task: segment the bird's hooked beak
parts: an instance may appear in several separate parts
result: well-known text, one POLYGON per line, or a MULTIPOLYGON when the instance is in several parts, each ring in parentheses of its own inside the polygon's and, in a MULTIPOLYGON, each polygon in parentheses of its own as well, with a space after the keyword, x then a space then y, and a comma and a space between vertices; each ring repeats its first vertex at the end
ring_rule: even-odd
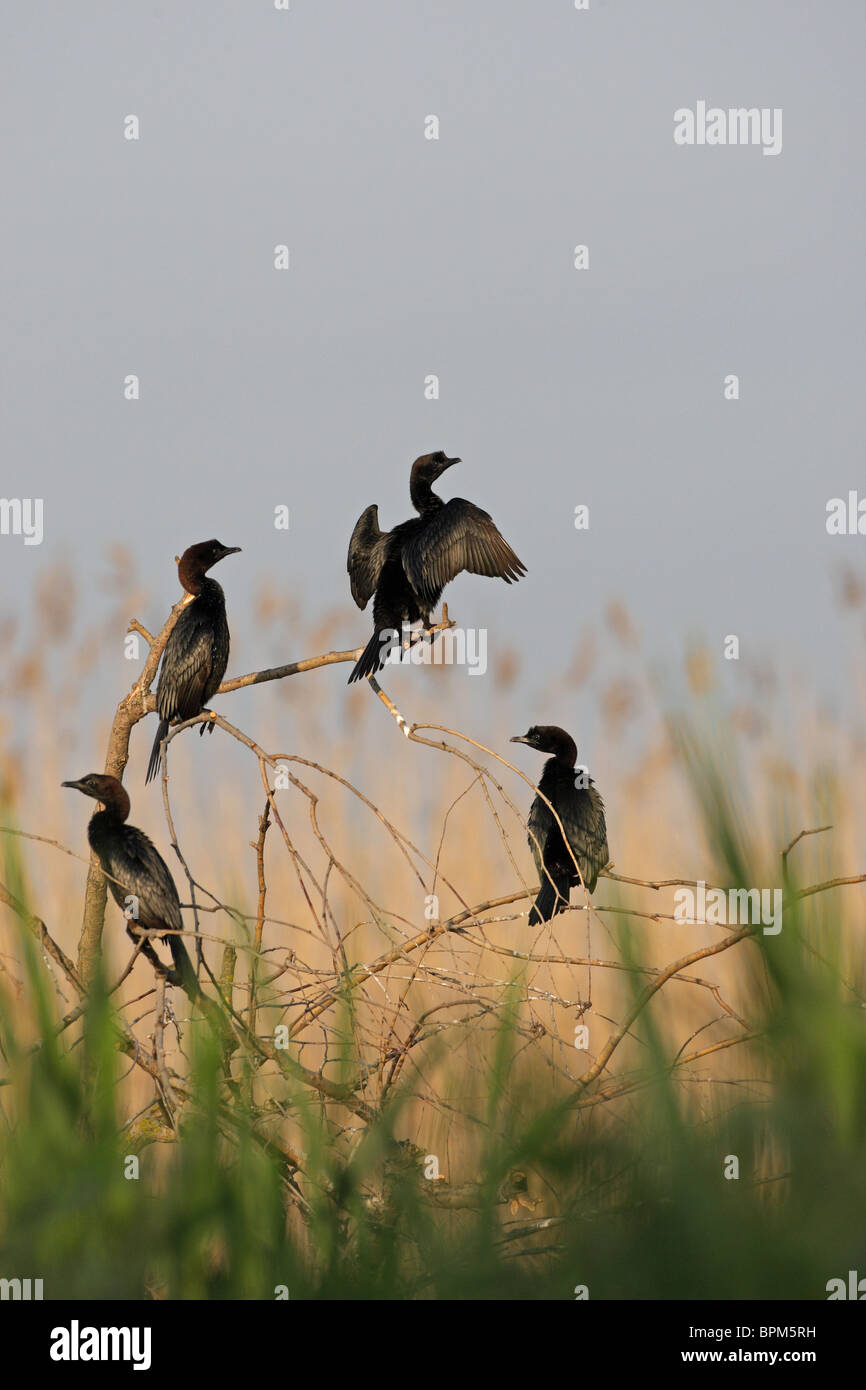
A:
POLYGON ((241 553, 241 547, 229 547, 223 546, 221 549, 221 553, 219 558, 224 558, 228 555, 234 553, 241 553))
POLYGON ((524 735, 522 736, 512 736, 508 741, 515 743, 521 743, 529 746, 533 746, 532 740, 528 736, 524 735))
POLYGON ((437 464, 437 471, 436 476, 439 477, 450 467, 461 462, 461 458, 457 457, 450 458, 446 456, 442 461, 437 464))
POLYGON ((93 797, 94 793, 90 788, 83 784, 83 779, 71 781, 65 781, 61 783, 61 787, 75 789, 88 796, 93 797))

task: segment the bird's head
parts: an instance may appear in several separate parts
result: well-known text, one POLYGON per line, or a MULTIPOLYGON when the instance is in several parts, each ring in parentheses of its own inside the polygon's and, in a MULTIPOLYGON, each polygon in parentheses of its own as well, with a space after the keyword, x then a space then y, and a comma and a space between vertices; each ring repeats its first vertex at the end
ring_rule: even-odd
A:
POLYGON ((203 577, 214 565, 229 554, 240 552, 241 547, 228 547, 216 539, 213 539, 188 547, 178 561, 178 574, 181 584, 188 592, 196 593, 203 577))
POLYGON ((577 758, 577 746, 569 734, 558 726, 532 726, 525 735, 511 737, 510 742, 522 743, 542 753, 551 754, 570 766, 574 766, 577 758))
POLYGON ((120 781, 111 775, 98 773, 90 773, 77 780, 63 782, 61 786, 78 790, 83 794, 101 803, 106 807, 114 809, 124 821, 129 813, 130 805, 128 794, 120 781))
POLYGON ((202 574, 207 572, 213 565, 230 554, 240 552, 241 547, 228 547, 216 539, 212 539, 187 548, 178 564, 197 569, 202 574))
POLYGON ((417 458, 412 467, 411 480, 431 484, 437 479, 449 468, 462 460, 458 457, 448 457, 442 450, 417 458))

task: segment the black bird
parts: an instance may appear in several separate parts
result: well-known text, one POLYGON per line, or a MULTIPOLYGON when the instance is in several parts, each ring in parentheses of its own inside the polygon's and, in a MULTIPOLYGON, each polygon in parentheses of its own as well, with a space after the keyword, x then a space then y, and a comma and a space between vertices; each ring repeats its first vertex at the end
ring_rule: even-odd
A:
POLYGON ((381 669, 390 650, 399 643, 402 623, 421 621, 429 629, 431 612, 437 605, 445 585, 463 571, 516 582, 527 571, 487 513, 465 499, 457 497, 445 502, 432 491, 432 483, 447 469, 462 460, 437 452, 417 458, 410 473, 410 498, 418 514, 386 533, 379 529, 377 505, 367 507, 356 524, 350 542, 347 564, 353 598, 362 611, 373 594, 374 634, 349 677, 349 684, 381 669))
POLYGON ((531 926, 548 920, 568 906, 571 887, 579 882, 574 861, 579 865, 581 877, 589 893, 594 892, 599 872, 609 863, 604 804, 589 775, 575 771, 577 747, 571 736, 558 726, 532 726, 525 735, 513 737, 510 741, 525 744, 541 752, 552 754, 546 763, 528 819, 528 839, 542 886, 529 916, 531 926), (567 843, 542 794, 554 807, 565 832, 567 843))
POLYGON ((182 587, 195 598, 181 613, 169 637, 163 654, 156 694, 156 703, 160 719, 147 770, 146 783, 153 779, 158 769, 161 743, 171 723, 192 718, 204 710, 221 683, 228 662, 230 637, 226 616, 224 592, 218 582, 206 576, 209 569, 227 555, 240 552, 240 547, 227 547, 216 539, 190 546, 178 561, 178 576, 182 587))
MULTIPOLYGON (((107 878, 110 891, 127 918, 127 929, 134 942, 140 939, 141 929, 158 934, 181 931, 183 927, 180 903, 174 880, 164 860, 144 832, 126 823, 130 808, 129 796, 119 780, 109 775, 90 773, 75 781, 62 782, 62 786, 76 789, 102 804, 104 809, 95 811, 88 825, 88 840, 107 878)), ((181 938, 162 935, 168 940, 176 972, 173 982, 181 984, 187 993, 197 998, 200 991, 192 963, 181 938)), ((154 964, 167 973, 147 940, 143 951, 154 964)))

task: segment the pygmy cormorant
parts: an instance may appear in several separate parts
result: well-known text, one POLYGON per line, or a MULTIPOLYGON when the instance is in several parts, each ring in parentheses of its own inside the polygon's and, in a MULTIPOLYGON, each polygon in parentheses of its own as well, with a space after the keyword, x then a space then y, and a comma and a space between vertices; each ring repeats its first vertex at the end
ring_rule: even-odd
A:
POLYGON ((169 637, 163 654, 156 694, 156 704, 160 719, 148 765, 146 783, 155 776, 159 765, 160 745, 171 723, 193 718, 205 708, 222 681, 228 661, 230 637, 226 616, 224 592, 218 582, 206 576, 209 569, 227 555, 239 552, 240 547, 227 547, 216 539, 190 546, 178 561, 178 575, 181 585, 194 599, 181 613, 169 637))
POLYGON ((355 525, 350 542, 347 564, 353 598, 362 611, 373 595, 374 634, 349 677, 349 684, 381 669, 390 650, 399 643, 402 623, 421 621, 430 628, 430 614, 439 601, 445 585, 463 571, 503 579, 510 584, 527 572, 488 514, 464 498, 453 498, 446 502, 432 492, 432 483, 447 469, 462 460, 437 452, 418 458, 411 467, 410 498, 418 514, 386 533, 379 529, 377 505, 367 507, 355 525))
MULTIPOLYGON (((99 860, 111 892, 127 919, 127 929, 134 942, 140 939, 139 927, 156 934, 183 931, 180 902, 172 875, 161 856, 144 832, 126 823, 130 808, 129 796, 119 780, 111 775, 91 773, 75 781, 62 782, 62 786, 76 789, 102 804, 104 809, 95 811, 88 825, 88 841, 99 860)), ((168 940, 176 972, 173 982, 181 985, 189 995, 197 997, 200 991, 192 963, 180 935, 162 936, 168 940)), ((162 964, 147 942, 144 951, 157 966, 162 964)))
POLYGON ((604 806, 601 797, 585 771, 576 772, 577 747, 571 736, 558 726, 532 726, 525 735, 513 737, 510 741, 526 744, 540 752, 552 754, 545 765, 528 818, 528 839, 542 885, 528 919, 532 926, 547 921, 568 906, 571 886, 579 882, 574 861, 579 865, 581 877, 589 894, 594 891, 599 873, 609 862, 604 806), (554 807, 564 830, 568 846, 558 825, 542 796, 554 807))

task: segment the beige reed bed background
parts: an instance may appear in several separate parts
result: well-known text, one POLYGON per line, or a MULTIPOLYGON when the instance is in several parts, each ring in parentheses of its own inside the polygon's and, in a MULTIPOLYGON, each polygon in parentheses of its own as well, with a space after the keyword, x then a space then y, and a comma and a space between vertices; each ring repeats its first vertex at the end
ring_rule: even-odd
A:
MULTIPOLYGON (((705 840, 678 745, 678 726, 659 711, 634 630, 621 606, 612 602, 592 648, 576 653, 568 679, 549 699, 577 711, 596 701, 601 757, 591 764, 607 802, 614 876, 601 879, 590 909, 576 892, 572 911, 538 930, 525 920, 535 882, 523 824, 538 767, 511 768, 504 711, 520 670, 515 654, 501 653, 490 675, 490 718, 475 737, 461 727, 461 691, 448 669, 418 668, 401 716, 416 728, 408 740, 389 708, 387 668, 380 700, 369 688, 345 692, 342 665, 294 673, 254 690, 254 715, 236 723, 231 692, 214 702, 221 718, 206 744, 186 729, 168 745, 169 780, 146 793, 140 774, 153 720, 130 730, 132 821, 146 828, 172 866, 184 904, 192 899, 186 871, 170 850, 171 824, 196 891, 203 954, 239 1017, 267 1042, 272 1059, 258 1058, 256 1098, 290 1150, 298 1141, 290 1114, 280 1114, 281 1058, 272 1049, 277 1025, 288 1026, 288 1054, 325 1086, 350 1138, 402 1075, 415 1097, 401 1115, 402 1138, 437 1159, 443 1191, 471 1183, 497 1028, 514 995, 518 1050, 510 1082, 518 1109, 527 1096, 573 1097, 598 1120, 627 1122, 646 1052, 632 1016, 649 1007, 689 1109, 699 1119, 770 1084, 750 1020, 766 985, 752 946, 728 930, 673 921, 675 881, 724 883, 724 871, 705 840), (347 1108, 339 1087, 348 1048, 359 1073, 347 1108), (658 990, 651 1003, 634 996, 635 984, 658 990), (627 922, 632 956, 624 960, 620 928, 627 922), (574 1046, 578 1026, 588 1028, 586 1048, 574 1046)), ((14 827, 50 842, 21 841, 31 905, 68 957, 89 968, 80 940, 87 862, 83 807, 57 790, 61 779, 101 765, 115 707, 145 663, 115 663, 115 682, 92 729, 75 735, 82 678, 145 597, 128 579, 103 630, 79 632, 74 621, 76 594, 66 575, 44 586, 25 631, 4 630, 4 798, 14 827), (38 744, 21 740, 22 729, 40 731, 38 744)), ((863 733, 804 705, 795 731, 775 723, 773 683, 753 672, 754 699, 726 708, 711 655, 696 647, 685 658, 690 717, 702 719, 717 741, 732 803, 750 808, 751 853, 771 884, 781 882, 781 853, 799 831, 833 825, 793 847, 798 887, 857 878, 863 825, 863 733)), ((349 624, 335 617, 303 630, 294 604, 262 591, 253 625, 240 621, 227 686, 247 665, 255 632, 292 630, 288 661, 349 649, 349 624)), ((116 995, 121 1012, 147 1053, 157 1031, 170 1077, 185 1073, 189 1007, 182 994, 157 1029, 153 972, 139 959, 116 995)), ((832 890, 839 972, 855 991, 864 984, 857 932, 863 902, 854 884, 832 890)), ((112 980, 130 957, 120 913, 109 903, 103 941, 112 980)), ((153 1094, 153 1077, 133 1066, 122 1088, 130 1116, 153 1094)), ((2 968, 21 987, 8 910, 2 968)), ((64 1012, 76 1003, 75 990, 48 958, 64 1012)), ((852 638, 862 622, 859 593, 849 581, 841 596, 852 611, 852 638)), ((528 1203, 543 1205, 545 1193, 534 1189, 528 1203)))

